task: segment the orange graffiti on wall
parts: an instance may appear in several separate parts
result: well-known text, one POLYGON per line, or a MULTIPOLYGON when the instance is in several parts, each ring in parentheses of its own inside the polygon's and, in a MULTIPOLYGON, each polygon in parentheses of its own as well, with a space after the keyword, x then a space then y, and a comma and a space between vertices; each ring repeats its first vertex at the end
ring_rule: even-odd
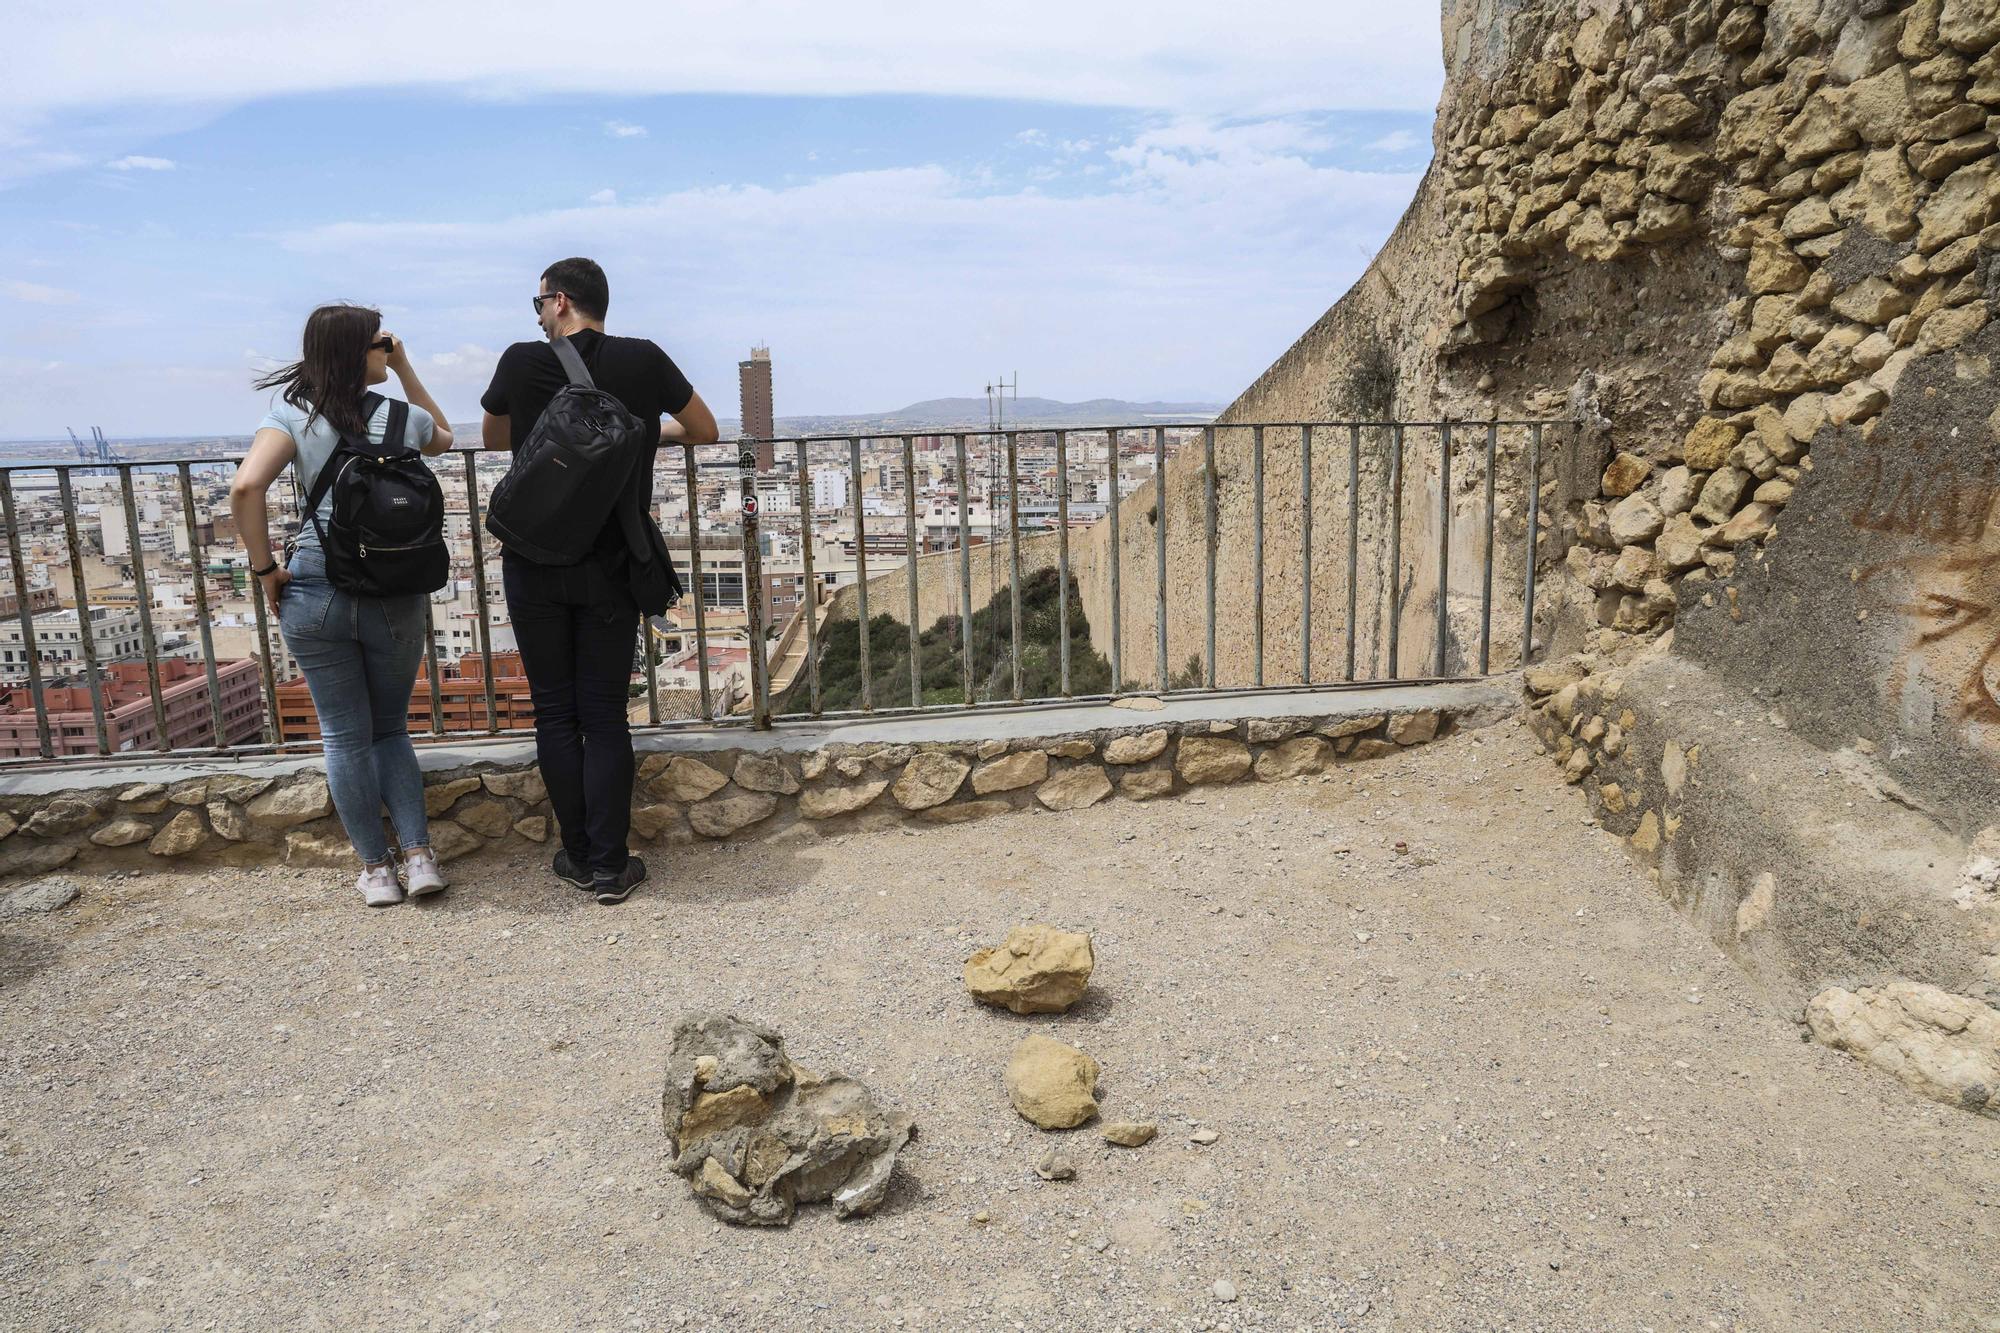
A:
POLYGON ((1868 531, 1922 539, 1929 549, 1855 570, 1867 610, 1896 613, 1905 632, 1883 684, 1886 701, 1915 723, 1923 712, 1952 718, 1975 744, 2000 754, 2000 522, 1996 522, 1996 501, 2000 496, 1991 463, 1972 480, 1950 465, 1927 467, 1921 448, 1887 468, 1879 454, 1862 462, 1867 493, 1848 517, 1855 526, 1868 531))

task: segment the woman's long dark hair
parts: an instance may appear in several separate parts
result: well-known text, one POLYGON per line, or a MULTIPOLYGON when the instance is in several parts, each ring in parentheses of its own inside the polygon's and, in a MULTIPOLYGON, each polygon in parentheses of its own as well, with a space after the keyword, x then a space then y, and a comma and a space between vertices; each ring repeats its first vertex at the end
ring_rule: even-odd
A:
POLYGON ((257 389, 283 388, 283 401, 309 413, 308 426, 313 418, 323 417, 340 432, 365 436, 368 426, 360 406, 367 389, 367 361, 369 346, 380 332, 381 316, 376 309, 348 304, 326 304, 312 311, 305 326, 301 359, 264 376, 256 382, 257 389))

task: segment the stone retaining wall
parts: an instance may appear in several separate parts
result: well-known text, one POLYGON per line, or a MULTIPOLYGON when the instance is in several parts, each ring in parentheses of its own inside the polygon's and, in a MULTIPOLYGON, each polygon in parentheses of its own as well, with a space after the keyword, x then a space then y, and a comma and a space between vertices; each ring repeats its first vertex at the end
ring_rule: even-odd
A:
MULTIPOLYGON (((1030 739, 887 745, 832 745, 792 753, 752 748, 642 755, 632 811, 634 845, 764 836, 802 821, 827 832, 891 823, 952 824, 1036 805, 1053 810, 1080 809, 1110 798, 1153 800, 1202 785, 1305 776, 1428 741, 1453 725, 1450 709, 1433 708, 1396 713, 1145 724, 1142 712, 1133 726, 1030 739)), ((44 872, 74 862, 142 867, 158 860, 345 864, 353 857, 321 773, 276 776, 229 774, 191 777, 171 784, 124 781, 48 794, 0 796, 0 877, 44 872)), ((446 861, 507 841, 547 842, 554 828, 538 768, 473 763, 424 775, 433 846, 446 861)))

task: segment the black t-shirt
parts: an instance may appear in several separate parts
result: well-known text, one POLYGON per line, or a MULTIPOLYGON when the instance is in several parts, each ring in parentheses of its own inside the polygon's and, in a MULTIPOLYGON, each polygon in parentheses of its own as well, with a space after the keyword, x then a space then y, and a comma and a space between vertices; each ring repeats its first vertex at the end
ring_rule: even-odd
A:
MULTIPOLYGON (((597 388, 614 396, 651 431, 642 465, 634 469, 632 485, 649 496, 662 416, 684 411, 695 393, 690 383, 666 352, 650 340, 609 335, 593 329, 581 329, 569 337, 590 372, 597 388)), ((568 382, 553 348, 545 341, 514 343, 501 356, 480 405, 486 412, 511 418, 511 442, 517 446, 526 440, 553 396, 568 382)), ((599 555, 621 565, 627 547, 615 512, 597 538, 596 549, 599 555)))

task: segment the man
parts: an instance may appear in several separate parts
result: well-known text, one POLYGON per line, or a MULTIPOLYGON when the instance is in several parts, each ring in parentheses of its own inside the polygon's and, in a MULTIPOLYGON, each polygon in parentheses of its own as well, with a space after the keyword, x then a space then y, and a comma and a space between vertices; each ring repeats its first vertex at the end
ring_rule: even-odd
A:
MULTIPOLYGON (((616 506, 589 554, 575 566, 540 565, 510 551, 503 553, 503 585, 535 708, 538 759, 563 842, 554 862, 555 874, 609 904, 622 902, 647 875, 643 860, 627 852, 634 765, 626 711, 640 612, 626 585, 627 543, 616 506)), ((579 353, 595 383, 656 432, 630 476, 642 511, 650 511, 654 457, 661 440, 703 445, 719 438, 714 416, 670 357, 650 340, 607 335, 603 326, 609 303, 608 280, 597 262, 570 257, 545 270, 533 303, 544 335, 566 337, 579 353)), ((547 341, 514 343, 502 354, 483 402, 483 441, 489 449, 510 449, 527 436, 568 377, 547 341)))

